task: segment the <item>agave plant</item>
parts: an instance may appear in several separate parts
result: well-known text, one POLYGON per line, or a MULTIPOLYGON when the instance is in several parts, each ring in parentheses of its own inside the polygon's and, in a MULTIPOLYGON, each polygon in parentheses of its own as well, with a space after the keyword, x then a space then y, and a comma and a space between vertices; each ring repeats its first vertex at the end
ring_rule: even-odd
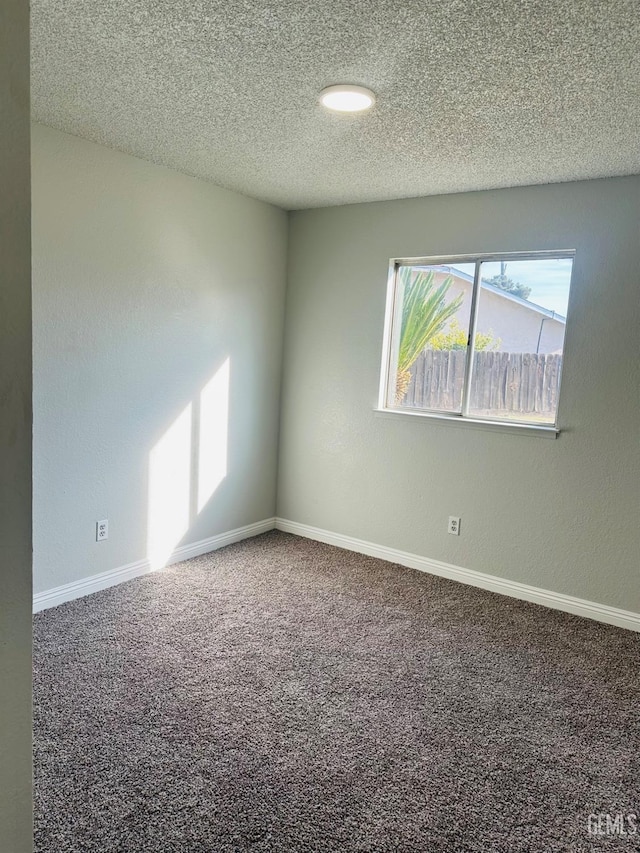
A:
POLYGON ((403 293, 402 320, 395 390, 395 405, 400 405, 407 393, 411 379, 411 368, 433 336, 441 332, 447 322, 459 310, 464 298, 463 293, 447 303, 446 296, 453 281, 451 276, 445 278, 437 288, 434 282, 435 275, 434 271, 426 272, 403 266, 400 273, 400 281, 403 293))

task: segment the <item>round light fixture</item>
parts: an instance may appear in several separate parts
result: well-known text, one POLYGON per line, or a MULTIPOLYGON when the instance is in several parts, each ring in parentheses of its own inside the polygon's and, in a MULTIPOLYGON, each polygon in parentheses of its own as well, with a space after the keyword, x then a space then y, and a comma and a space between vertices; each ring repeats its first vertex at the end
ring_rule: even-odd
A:
POLYGON ((320 92, 320 102, 329 110, 348 113, 353 112, 360 112, 369 109, 375 102, 375 97, 372 91, 364 87, 353 85, 342 84, 327 87, 320 92))

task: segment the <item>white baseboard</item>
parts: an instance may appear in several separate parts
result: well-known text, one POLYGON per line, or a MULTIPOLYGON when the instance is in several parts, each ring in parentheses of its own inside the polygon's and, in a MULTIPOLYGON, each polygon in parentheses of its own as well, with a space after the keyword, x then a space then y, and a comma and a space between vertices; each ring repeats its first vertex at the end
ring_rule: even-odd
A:
POLYGON ((640 614, 528 585, 413 554, 284 519, 277 517, 275 526, 279 530, 340 547, 466 584, 563 611, 634 631, 640 632, 640 614))
MULTIPOLYGON (((167 562, 168 565, 210 552, 276 528, 283 531, 322 542, 477 587, 631 630, 640 633, 640 614, 467 569, 454 565, 280 518, 270 518, 190 544, 176 548, 167 562)), ((35 594, 33 600, 34 613, 98 591, 151 572, 152 568, 148 560, 144 559, 121 567, 35 594)))
MULTIPOLYGON (((118 584, 154 571, 148 560, 144 559, 109 571, 98 574, 35 594, 33 598, 33 613, 38 612, 118 584)), ((276 519, 270 518, 248 525, 193 543, 180 546, 174 550, 166 564, 169 565, 216 550, 223 547, 274 529, 276 519)))

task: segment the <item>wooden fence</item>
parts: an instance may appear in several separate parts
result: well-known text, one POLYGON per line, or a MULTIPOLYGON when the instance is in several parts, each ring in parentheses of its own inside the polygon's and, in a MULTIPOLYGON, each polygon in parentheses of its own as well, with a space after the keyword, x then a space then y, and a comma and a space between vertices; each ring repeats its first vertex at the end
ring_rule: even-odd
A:
MULTIPOLYGON (((562 359, 562 355, 480 351, 475 353, 470 402, 470 409, 486 412, 502 411, 548 415, 556 412, 562 359)), ((450 410, 460 409, 461 404, 466 352, 458 350, 446 351, 426 350, 411 367, 412 379, 403 406, 450 410)))

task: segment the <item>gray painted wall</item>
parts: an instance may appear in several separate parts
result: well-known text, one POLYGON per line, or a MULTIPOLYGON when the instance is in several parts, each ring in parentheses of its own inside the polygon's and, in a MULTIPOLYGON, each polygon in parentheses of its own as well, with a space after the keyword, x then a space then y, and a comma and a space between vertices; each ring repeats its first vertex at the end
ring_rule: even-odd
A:
POLYGON ((296 212, 291 216, 278 508, 281 517, 502 577, 640 612, 639 556, 640 552, 640 419, 638 339, 640 324, 640 177, 435 197, 296 212), (453 426, 415 418, 388 418, 375 416, 381 356, 388 258, 482 252, 576 248, 577 252, 566 339, 560 421, 563 432, 557 441, 453 426), (461 537, 452 537, 445 532, 448 515, 462 516, 461 537))
POLYGON ((149 532, 166 530, 169 545, 191 543, 274 515, 287 229, 287 215, 277 208, 48 128, 33 127, 34 418, 34 587, 41 591, 145 558, 150 551, 149 532), (197 493, 199 441, 209 441, 209 455, 223 442, 214 411, 198 436, 200 394, 229 358, 228 472, 201 510, 197 493), (108 541, 95 543, 95 521, 105 518, 111 523, 108 541), (150 483, 151 453, 160 446, 161 473, 150 483), (169 528, 183 511, 187 513, 187 530, 169 528), (154 514, 164 500, 167 525, 154 514))
POLYGON ((32 849, 31 767, 31 300, 30 277, 29 106, 29 6, 24 0, 5 0, 0 6, 0 266, 0 848, 13 853, 25 853, 32 849))

